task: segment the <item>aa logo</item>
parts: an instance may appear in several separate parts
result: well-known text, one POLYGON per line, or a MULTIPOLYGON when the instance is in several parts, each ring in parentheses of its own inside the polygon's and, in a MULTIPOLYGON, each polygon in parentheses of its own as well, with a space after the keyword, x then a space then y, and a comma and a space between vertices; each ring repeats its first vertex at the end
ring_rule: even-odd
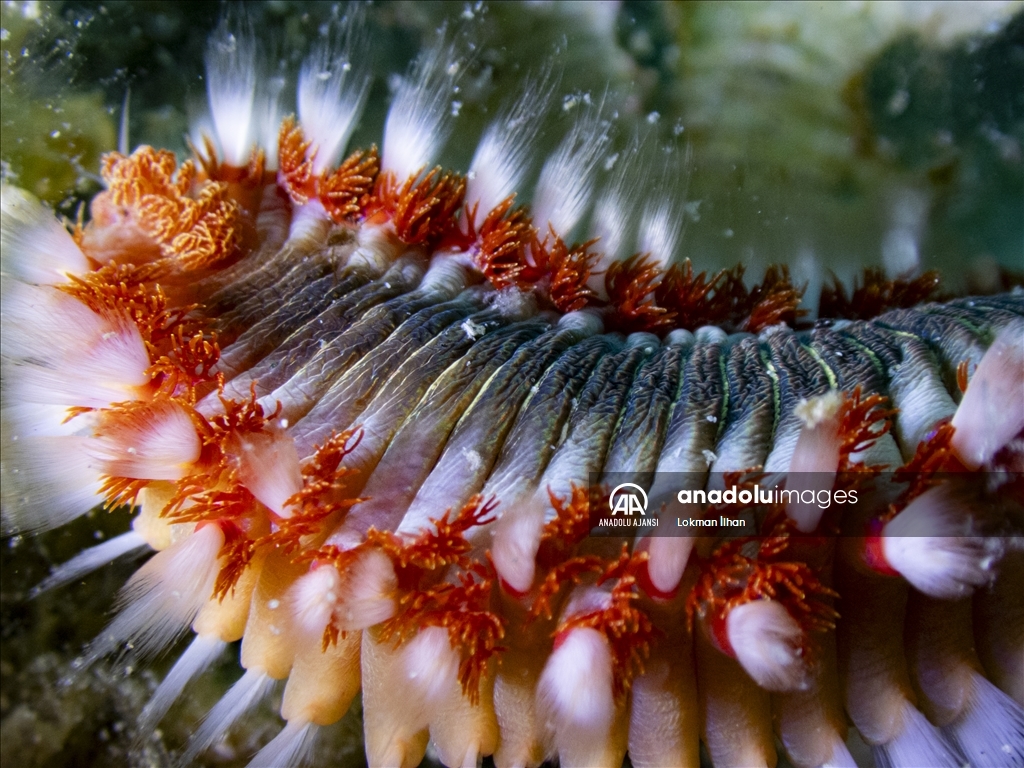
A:
POLYGON ((648 503, 647 495, 643 488, 633 483, 623 483, 613 489, 609 497, 609 507, 613 516, 620 512, 627 516, 632 516, 637 512, 645 516, 648 503))

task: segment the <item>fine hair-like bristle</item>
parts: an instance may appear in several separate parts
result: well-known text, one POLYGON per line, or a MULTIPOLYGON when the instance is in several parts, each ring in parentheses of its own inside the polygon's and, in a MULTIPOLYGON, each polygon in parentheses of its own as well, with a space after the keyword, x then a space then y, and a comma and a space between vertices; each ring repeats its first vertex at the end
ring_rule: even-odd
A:
POLYGON ((516 193, 521 189, 535 152, 543 116, 549 105, 557 80, 549 67, 541 71, 536 77, 527 79, 521 87, 521 92, 516 99, 507 103, 488 126, 480 140, 469 168, 466 196, 467 207, 478 206, 478 218, 481 219, 510 195, 516 193))
POLYGON ((598 758, 602 751, 603 743, 614 719, 615 709, 612 693, 612 664, 610 650, 604 637, 596 630, 584 628, 570 630, 553 651, 546 664, 537 687, 537 706, 543 714, 543 721, 552 732, 549 737, 554 751, 561 760, 569 762, 598 758))
POLYGON ((452 34, 444 32, 437 41, 417 58, 408 76, 399 80, 385 124, 381 160, 381 171, 393 173, 399 183, 432 165, 454 128, 451 100, 468 63, 452 34))
POLYGON ((1024 428, 1024 322, 1017 321, 1010 324, 1000 332, 980 363, 971 384, 952 419, 952 425, 958 429, 952 443, 961 457, 969 466, 976 467, 989 461, 995 453, 1024 428))
POLYGON ((341 19, 333 19, 326 33, 304 61, 299 75, 297 99, 299 118, 315 153, 312 170, 316 176, 336 166, 361 115, 370 87, 370 74, 367 64, 368 49, 364 16, 360 6, 353 6, 341 19))
POLYGON ((976 672, 971 677, 963 713, 947 729, 960 751, 965 755, 972 766, 1004 766, 1019 768, 1024 765, 1024 708, 976 672))
POLYGON ((30 591, 30 598, 72 582, 124 556, 131 555, 136 557, 141 555, 144 549, 148 548, 145 539, 134 531, 129 531, 92 547, 87 548, 68 560, 53 568, 49 575, 30 591))
POLYGON ((318 727, 310 723, 294 723, 289 722, 281 732, 256 754, 248 764, 252 768, 275 768, 279 766, 302 766, 307 763, 315 748, 318 732, 318 727))
POLYGON ((0 271, 5 299, 8 287, 15 281, 38 285, 49 285, 68 282, 68 274, 80 274, 88 270, 88 262, 64 226, 54 217, 53 213, 27 192, 4 182, 0 186, 0 271))
POLYGON ((966 502, 941 487, 924 492, 884 527, 883 548, 888 562, 917 588, 931 596, 946 599, 956 599, 972 593, 976 588, 991 582, 995 574, 994 567, 1006 549, 1002 538, 982 535, 966 502))
POLYGON ((209 712, 190 739, 181 759, 181 765, 191 765, 199 755, 218 740, 224 737, 235 723, 249 711, 259 704, 273 689, 275 681, 264 672, 250 668, 227 692, 209 712))
POLYGON ((205 56, 207 95, 217 139, 225 161, 230 165, 243 168, 248 162, 250 152, 255 145, 254 112, 257 108, 257 84, 263 80, 260 69, 262 62, 251 21, 243 11, 237 11, 233 16, 224 18, 209 40, 205 56))
POLYGON ((802 628, 780 603, 769 600, 759 600, 736 607, 729 614, 726 621, 729 643, 743 667, 760 686, 771 691, 786 691, 807 689, 810 684, 810 670, 804 657, 806 641, 802 628))
POLYGON ((903 766, 934 766, 934 768, 958 768, 963 765, 963 759, 936 728, 918 711, 908 703, 901 711, 901 727, 898 735, 890 742, 872 748, 872 754, 879 768, 899 768, 903 766))
POLYGON ((582 104, 576 107, 579 111, 572 127, 555 151, 544 163, 533 198, 534 217, 543 237, 550 226, 558 236, 568 238, 577 224, 582 220, 592 200, 596 181, 596 174, 609 144, 611 126, 606 116, 602 114, 603 102, 594 102, 588 95, 582 104))
POLYGON ((119 649, 126 644, 131 652, 145 658, 161 653, 187 630, 205 601, 211 597, 218 566, 218 555, 225 536, 218 525, 205 525, 154 556, 133 575, 118 596, 119 611, 117 615, 90 646, 87 658, 93 660, 119 649))
POLYGON ((193 680, 200 675, 224 652, 228 644, 220 639, 197 634, 188 647, 181 655, 153 693, 140 714, 138 722, 140 737, 144 737, 154 730, 189 684, 193 680))

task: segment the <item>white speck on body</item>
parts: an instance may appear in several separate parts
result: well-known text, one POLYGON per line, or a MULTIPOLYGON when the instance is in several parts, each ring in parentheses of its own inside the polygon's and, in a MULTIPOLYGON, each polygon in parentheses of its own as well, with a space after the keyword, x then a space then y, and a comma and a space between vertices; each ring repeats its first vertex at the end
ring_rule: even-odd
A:
POLYGON ((460 326, 468 339, 475 340, 481 336, 486 332, 486 328, 484 326, 474 322, 471 318, 467 318, 460 326))
POLYGON ((482 465, 482 459, 478 452, 470 449, 463 450, 463 455, 469 465, 470 471, 475 471, 482 465))

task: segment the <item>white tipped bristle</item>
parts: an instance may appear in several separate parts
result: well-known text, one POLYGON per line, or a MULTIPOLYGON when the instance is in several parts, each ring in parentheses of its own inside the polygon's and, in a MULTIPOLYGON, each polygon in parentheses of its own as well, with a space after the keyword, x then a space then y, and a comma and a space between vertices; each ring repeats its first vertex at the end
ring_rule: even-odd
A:
POLYGON ((299 118, 307 138, 316 154, 312 164, 315 176, 336 165, 361 114, 368 94, 370 82, 362 14, 356 7, 340 20, 333 20, 325 39, 319 42, 303 63, 299 76, 297 98, 299 118))
POLYGON ((441 627, 432 626, 421 630, 402 649, 403 675, 407 685, 414 691, 428 710, 439 705, 458 677, 459 655, 451 646, 447 630, 441 627))
POLYGON ((287 78, 279 74, 266 76, 258 83, 252 119, 253 131, 256 137, 255 145, 263 149, 265 156, 265 167, 271 171, 278 167, 278 143, 280 127, 284 116, 281 106, 281 96, 288 83, 287 78))
POLYGON ((397 581, 390 559, 380 551, 369 551, 353 564, 344 578, 344 587, 340 595, 341 600, 335 615, 340 629, 347 630, 365 629, 394 616, 397 581))
POLYGON ((189 415, 182 407, 167 401, 150 404, 126 413, 117 413, 113 416, 102 420, 96 430, 96 438, 88 443, 90 452, 101 464, 105 474, 118 477, 159 480, 177 480, 185 476, 194 462, 199 459, 202 448, 201 440, 189 415))
POLYGON ((567 238, 586 211, 593 195, 596 173, 609 140, 610 123, 602 117, 600 105, 590 105, 585 108, 566 137, 544 164, 533 200, 534 221, 541 231, 542 238, 547 232, 547 224, 551 225, 559 236, 567 238))
POLYGON ((548 659, 540 678, 537 689, 538 707, 544 713, 558 740, 584 741, 588 739, 603 741, 612 725, 615 712, 613 693, 613 673, 611 652, 605 637, 596 630, 590 628, 570 629, 548 659))
POLYGON ((529 591, 534 579, 536 568, 535 560, 544 524, 544 507, 539 499, 531 499, 515 509, 510 510, 500 517, 496 524, 492 549, 492 558, 499 576, 513 589, 521 593, 529 591))
POLYGON ((821 493, 828 495, 833 487, 839 464, 841 443, 839 432, 838 414, 842 403, 842 396, 834 389, 824 394, 800 401, 794 409, 795 413, 803 422, 790 458, 786 489, 798 493, 786 503, 786 513, 801 532, 811 532, 817 528, 826 507, 814 500, 822 498, 821 493), (812 501, 803 501, 805 491, 812 491, 812 501))
POLYGON ((393 173, 399 183, 435 163, 439 151, 450 135, 453 125, 451 98, 467 63, 458 53, 456 46, 442 36, 441 40, 418 58, 410 75, 400 80, 386 120, 382 145, 381 171, 393 173))
POLYGON ((67 282, 67 273, 82 274, 89 270, 89 262, 63 225, 56 219, 53 212, 28 193, 3 182, 0 186, 0 271, 5 285, 10 277, 29 284, 48 285, 67 282))
POLYGON ((13 432, 4 424, 1 492, 3 501, 3 534, 37 532, 59 527, 84 514, 103 501, 99 472, 86 451, 86 438, 73 436, 61 437, 22 437, 13 432))
POLYGON ((661 592, 667 594, 672 592, 678 587, 694 544, 694 539, 687 536, 679 536, 665 537, 654 536, 649 539, 649 560, 647 565, 649 578, 654 587, 661 592))
POLYGON ((31 590, 29 597, 33 598, 42 593, 69 583, 86 575, 129 553, 141 554, 142 548, 148 548, 145 539, 135 531, 129 531, 95 546, 85 549, 70 559, 53 568, 49 576, 31 590))
POLYGON ((163 718, 191 680, 202 674, 221 654, 229 644, 215 637, 200 635, 196 635, 192 642, 164 678, 143 709, 138 720, 139 730, 145 733, 152 731, 163 718))
POLYGON ((726 620, 728 639, 737 659, 754 681, 767 690, 779 692, 805 690, 810 686, 810 671, 802 650, 805 640, 804 631, 783 605, 771 600, 757 600, 731 609, 726 620))
POLYGON ((255 668, 248 670, 227 692, 210 711, 192 737, 182 757, 181 765, 192 765, 197 757, 214 743, 224 737, 236 721, 257 705, 271 692, 275 681, 264 672, 255 668))
POLYGON ((952 445, 960 457, 968 466, 975 467, 990 461, 996 452, 1024 429, 1024 321, 1016 320, 1002 330, 983 357, 951 422, 956 430, 952 439, 952 445))
POLYGON ((908 702, 905 702, 901 715, 902 724, 899 734, 886 744, 872 747, 872 752, 877 768, 904 768, 908 766, 927 766, 931 768, 962 768, 964 762, 936 728, 928 722, 926 718, 908 702))
POLYGON ((23 365, 10 388, 16 400, 96 408, 108 407, 114 403, 135 399, 138 394, 137 388, 147 384, 149 363, 144 344, 136 326, 126 321, 117 324, 86 348, 67 358, 58 366, 23 365))
POLYGON ((936 486, 915 499, 883 528, 882 541, 883 553, 888 563, 914 586, 926 594, 939 599, 959 599, 972 593, 976 587, 990 583, 995 577, 994 566, 1003 555, 1004 543, 1000 538, 980 536, 973 528, 972 514, 963 501, 951 493, 948 487, 936 486))
POLYGON ((284 504, 289 498, 302 489, 302 478, 299 460, 294 440, 283 430, 273 429, 259 433, 242 436, 238 440, 241 451, 238 479, 258 500, 279 516, 288 517, 293 511, 284 504))
POLYGON ((79 413, 75 418, 69 419, 68 407, 61 405, 21 402, 3 408, 4 430, 10 429, 12 435, 17 435, 17 439, 34 437, 75 435, 86 436, 91 434, 91 429, 98 420, 95 413, 79 413))
MULTIPOLYGON (((646 173, 638 173, 636 167, 639 160, 640 149, 638 140, 634 138, 626 149, 622 150, 616 161, 616 165, 608 182, 597 196, 591 221, 591 236, 599 239, 602 261, 597 270, 602 271, 613 261, 628 256, 635 232, 637 216, 644 193, 642 185, 646 173)), ((603 291, 604 275, 595 275, 597 284, 603 291)))
POLYGON ((686 196, 692 160, 692 149, 688 146, 683 153, 665 148, 661 149, 655 158, 653 179, 648 180, 648 201, 640 218, 637 246, 637 252, 649 254, 664 269, 680 249, 686 220, 686 196))
POLYGON ((133 399, 138 395, 136 388, 148 382, 149 357, 136 325, 126 318, 113 315, 105 317, 95 313, 82 303, 53 289, 20 285, 5 297, 3 332, 4 350, 5 406, 14 403, 43 403, 100 408, 133 399))
POLYGON ((1012 699, 979 674, 971 675, 971 687, 963 713, 947 729, 971 766, 1005 766, 1009 768, 1024 768, 1024 709, 1012 699))
POLYGON ((528 81, 518 99, 504 108, 486 130, 477 147, 467 176, 466 207, 478 206, 478 222, 506 198, 520 189, 530 165, 530 158, 536 146, 542 116, 549 103, 554 85, 550 70, 546 70, 539 78, 528 81))
POLYGON ((224 162, 232 166, 245 167, 254 144, 253 118, 257 83, 260 79, 258 50, 253 31, 247 20, 243 19, 236 25, 223 20, 208 41, 205 57, 208 102, 224 162))
POLYGON ((83 303, 64 293, 49 287, 38 287, 20 283, 5 286, 3 313, 3 355, 5 364, 10 360, 27 360, 40 363, 57 364, 64 358, 109 330, 109 323, 83 303))
POLYGON ((279 734, 255 755, 248 765, 248 768, 280 768, 285 766, 295 768, 306 764, 311 757, 319 730, 317 726, 311 723, 288 722, 279 734))
POLYGON ((322 636, 339 602, 343 585, 341 577, 336 568, 330 565, 321 565, 300 577, 291 587, 288 594, 294 625, 301 634, 314 639, 322 636))
POLYGON ((94 659, 118 649, 125 642, 129 649, 145 657, 157 654, 165 649, 189 628, 204 603, 211 598, 219 566, 218 556, 225 537, 218 524, 206 525, 154 556, 134 574, 119 594, 120 612, 90 646, 89 657, 94 659))

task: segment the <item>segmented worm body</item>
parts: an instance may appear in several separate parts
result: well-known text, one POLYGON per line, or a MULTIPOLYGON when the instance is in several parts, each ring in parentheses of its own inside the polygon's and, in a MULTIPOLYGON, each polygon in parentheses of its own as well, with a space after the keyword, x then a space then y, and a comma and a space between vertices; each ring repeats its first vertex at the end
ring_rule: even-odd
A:
POLYGON ((442 97, 457 71, 445 42, 427 54, 395 96, 382 146, 341 157, 368 82, 327 48, 315 51, 299 79, 299 119, 286 118, 271 138, 255 123, 261 101, 251 41, 219 31, 207 57, 214 135, 186 164, 149 147, 107 157, 89 223, 71 234, 26 193, 4 188, 5 527, 19 531, 55 527, 102 502, 135 506, 134 530, 64 564, 44 586, 61 584, 130 550, 157 550, 124 588, 121 610, 87 652, 90 661, 128 645, 141 658, 160 652, 189 630, 195 635, 140 717, 150 732, 189 683, 239 638, 244 675, 213 709, 186 748, 186 760, 199 755, 284 679, 283 728, 253 764, 297 765, 361 691, 367 756, 372 765, 416 765, 431 747, 445 765, 466 765, 492 754, 497 765, 621 765, 698 765, 701 739, 715 765, 775 765, 777 742, 797 766, 854 765, 846 740, 849 718, 882 765, 1021 765, 1024 760, 1024 644, 1019 536, 1024 402, 1024 294, 926 301, 928 282, 865 279, 893 308, 869 318, 802 320, 800 293, 777 268, 751 289, 737 269, 708 276, 675 259, 684 199, 625 202, 621 177, 599 195, 593 230, 607 245, 565 242, 589 206, 609 126, 595 109, 586 112, 542 170, 531 213, 513 203, 530 132, 511 129, 540 112, 550 85, 533 84, 484 137, 468 178, 430 167, 451 116, 442 97), (648 492, 633 535, 609 536, 609 487, 625 482, 648 492), (760 497, 769 484, 799 495, 760 497))

